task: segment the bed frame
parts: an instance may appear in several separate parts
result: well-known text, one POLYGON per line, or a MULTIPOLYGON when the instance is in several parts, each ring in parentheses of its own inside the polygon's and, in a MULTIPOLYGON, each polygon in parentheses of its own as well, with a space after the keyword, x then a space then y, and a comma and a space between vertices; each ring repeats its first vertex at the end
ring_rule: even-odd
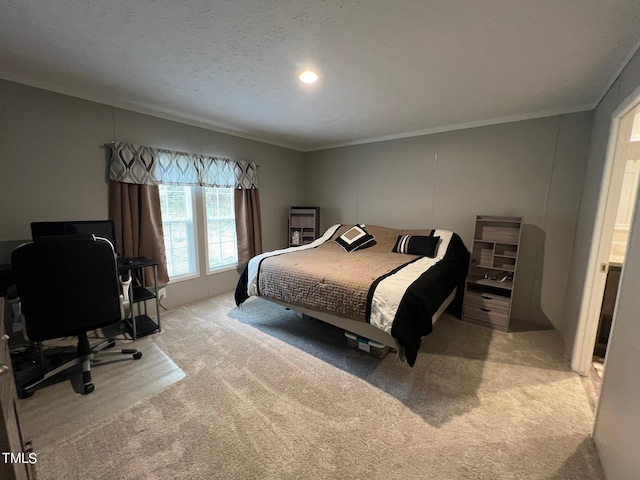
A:
MULTIPOLYGON (((404 350, 391 335, 375 326, 365 322, 349 319, 323 312, 317 311, 271 299, 264 297, 259 297, 289 309, 330 324, 346 331, 390 347, 396 351, 399 358, 404 361, 405 359, 404 350)), ((432 317, 432 324, 434 324, 454 300, 459 289, 455 288, 432 317)))

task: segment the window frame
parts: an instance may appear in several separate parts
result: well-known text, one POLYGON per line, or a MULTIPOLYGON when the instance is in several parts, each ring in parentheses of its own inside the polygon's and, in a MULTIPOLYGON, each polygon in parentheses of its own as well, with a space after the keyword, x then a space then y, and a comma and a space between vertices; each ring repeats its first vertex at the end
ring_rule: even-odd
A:
POLYGON ((205 270, 206 276, 233 270, 237 270, 238 264, 238 250, 237 230, 236 228, 235 237, 236 259, 235 263, 227 264, 211 269, 209 260, 208 223, 206 201, 206 188, 212 188, 227 189, 231 190, 231 197, 233 208, 234 230, 236 226, 234 187, 201 187, 201 200, 204 242, 205 270))
MULTIPOLYGON (((177 185, 189 189, 191 196, 191 203, 193 232, 194 256, 195 272, 181 275, 169 275, 169 284, 196 279, 200 277, 200 253, 199 244, 200 237, 199 218, 199 214, 197 206, 197 195, 196 191, 200 188, 187 185, 177 185)), ((164 218, 163 220, 163 237, 164 235, 164 218)), ((167 257, 169 252, 164 252, 167 257)), ((174 185, 163 185, 169 187, 174 185)))
MULTIPOLYGON (((237 232, 236 235, 236 262, 231 264, 225 265, 210 270, 209 265, 208 226, 206 204, 206 188, 215 188, 213 187, 205 187, 184 185, 185 188, 189 188, 191 195, 191 202, 193 223, 193 234, 195 254, 195 273, 186 274, 177 276, 176 275, 170 276, 168 284, 172 284, 187 281, 231 271, 237 271, 238 266, 237 255, 237 232)), ((232 201, 235 202, 235 196, 232 191, 232 201)), ((220 188, 227 188, 234 190, 236 189, 232 187, 217 187, 220 188)), ((234 222, 235 220, 235 205, 234 207, 234 222)), ((168 261, 168 256, 169 252, 166 252, 168 261)))

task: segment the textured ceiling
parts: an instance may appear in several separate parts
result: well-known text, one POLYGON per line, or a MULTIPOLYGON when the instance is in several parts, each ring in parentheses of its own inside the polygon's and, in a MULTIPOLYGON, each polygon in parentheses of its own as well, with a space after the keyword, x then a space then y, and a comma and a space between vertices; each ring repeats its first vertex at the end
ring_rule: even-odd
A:
POLYGON ((640 42, 640 2, 636 0, 361 0, 235 0, 231 1, 127 0, 2 0, 0 19, 0 77, 75 96, 208 127, 305 151, 327 147, 594 108, 640 42), (315 68, 321 79, 314 85, 302 85, 296 77, 305 66, 315 68))

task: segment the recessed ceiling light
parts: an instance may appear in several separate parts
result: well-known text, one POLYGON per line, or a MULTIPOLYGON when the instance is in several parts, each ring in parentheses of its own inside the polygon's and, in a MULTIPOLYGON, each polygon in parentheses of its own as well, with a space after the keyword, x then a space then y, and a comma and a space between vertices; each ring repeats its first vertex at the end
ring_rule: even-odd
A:
POLYGON ((318 80, 318 75, 314 72, 310 70, 306 70, 299 75, 299 78, 302 82, 307 83, 313 83, 318 80))

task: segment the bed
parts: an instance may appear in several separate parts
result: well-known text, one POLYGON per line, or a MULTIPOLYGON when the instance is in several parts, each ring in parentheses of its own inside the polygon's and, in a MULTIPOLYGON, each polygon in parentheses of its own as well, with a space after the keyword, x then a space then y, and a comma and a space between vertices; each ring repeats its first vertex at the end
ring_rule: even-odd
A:
POLYGON ((339 327, 357 335, 394 348, 402 359, 413 367, 423 337, 431 333, 433 324, 448 306, 459 318, 464 285, 469 263, 469 253, 458 234, 447 230, 402 230, 379 226, 347 225, 338 224, 331 227, 319 238, 310 244, 263 253, 252 258, 241 275, 235 293, 235 300, 238 307, 251 296, 258 296, 339 327))

